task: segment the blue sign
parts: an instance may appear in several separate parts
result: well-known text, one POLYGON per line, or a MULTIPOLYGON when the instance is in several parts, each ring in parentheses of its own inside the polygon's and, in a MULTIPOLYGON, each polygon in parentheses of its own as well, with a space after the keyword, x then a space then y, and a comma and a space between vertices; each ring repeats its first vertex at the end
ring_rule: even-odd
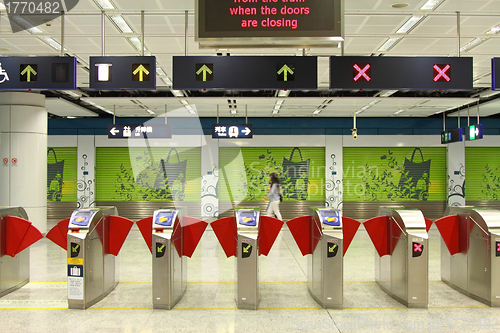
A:
POLYGON ((456 142, 463 141, 463 129, 461 128, 451 130, 447 131, 443 131, 441 134, 441 144, 444 144, 456 142))
POLYGON ((340 215, 339 211, 333 210, 320 210, 320 214, 323 220, 323 224, 327 225, 336 226, 340 226, 341 224, 340 215))
POLYGON ((0 90, 76 90, 76 57, 0 57, 0 90))
POLYGON ((219 139, 244 138, 246 139, 253 138, 253 126, 250 124, 238 125, 232 124, 228 125, 214 124, 212 126, 212 138, 219 139))
POLYGON ((90 77, 89 88, 96 90, 120 90, 124 89, 145 90, 156 90, 156 58, 152 56, 99 56, 97 57, 90 57, 90 77))
POLYGON ((83 269, 83 265, 68 265, 68 277, 83 277, 84 273, 83 269))
POLYGON ((108 126, 108 138, 115 139, 122 139, 145 138, 149 139, 154 138, 171 138, 172 134, 171 125, 169 124, 160 125, 156 124, 155 125, 137 124, 113 124, 108 126))
POLYGON ((242 210, 236 210, 237 214, 237 218, 238 224, 246 226, 256 226, 257 224, 257 211, 253 210, 246 210, 240 209, 242 210))
POLYGON ((500 58, 492 58, 491 62, 492 64, 491 69, 492 67, 491 73, 492 71, 492 90, 500 90, 500 58))

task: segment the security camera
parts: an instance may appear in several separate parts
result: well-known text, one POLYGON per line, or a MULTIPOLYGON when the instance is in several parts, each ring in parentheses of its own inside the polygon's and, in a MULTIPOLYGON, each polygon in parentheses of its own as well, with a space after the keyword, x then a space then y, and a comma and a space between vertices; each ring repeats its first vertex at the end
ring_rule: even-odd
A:
POLYGON ((352 135, 353 139, 357 139, 358 135, 357 133, 357 129, 355 128, 350 130, 353 132, 352 133, 352 135))

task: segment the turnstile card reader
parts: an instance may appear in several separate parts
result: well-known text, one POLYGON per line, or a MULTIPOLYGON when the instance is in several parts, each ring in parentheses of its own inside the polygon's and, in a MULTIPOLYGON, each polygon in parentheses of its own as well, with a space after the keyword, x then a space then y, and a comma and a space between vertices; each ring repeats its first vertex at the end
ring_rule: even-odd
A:
POLYGON ((500 275, 500 210, 488 208, 470 207, 449 207, 445 212, 446 217, 434 221, 442 237, 441 252, 441 280, 466 295, 492 307, 500 307, 500 283, 498 279, 500 275))
POLYGON ((211 225, 227 257, 235 256, 237 261, 236 268, 236 302, 239 309, 250 309, 254 310, 258 308, 259 298, 259 264, 258 259, 259 255, 267 255, 275 241, 283 225, 283 221, 267 216, 260 216, 259 207, 244 207, 235 209, 235 216, 222 218, 212 222, 211 225))
POLYGON ((68 309, 86 309, 106 297, 118 284, 117 256, 133 224, 131 220, 119 216, 116 207, 102 207, 75 210, 69 219, 62 220, 48 232, 47 237, 58 245, 67 250, 68 304, 68 309))
POLYGON ((375 280, 380 287, 393 298, 410 308, 428 308, 428 232, 430 225, 423 215, 420 210, 401 207, 379 207, 378 217, 367 220, 363 223, 377 251, 375 255, 375 280))
POLYGON ((0 207, 0 297, 20 288, 29 282, 29 246, 44 237, 39 230, 28 221, 28 216, 23 207, 0 207))
POLYGON ((303 255, 308 255, 308 269, 307 274, 309 291, 312 296, 323 308, 342 309, 343 305, 343 258, 360 225, 358 221, 342 216, 339 210, 331 208, 319 207, 310 207, 308 216, 297 217, 288 221, 287 225, 303 255))
POLYGON ((158 309, 172 309, 182 297, 187 289, 187 262, 186 257, 192 256, 208 224, 208 223, 199 219, 185 215, 185 208, 169 209, 171 208, 164 208, 155 211, 153 215, 136 222, 137 225, 148 247, 152 254, 153 288, 153 308, 158 309))

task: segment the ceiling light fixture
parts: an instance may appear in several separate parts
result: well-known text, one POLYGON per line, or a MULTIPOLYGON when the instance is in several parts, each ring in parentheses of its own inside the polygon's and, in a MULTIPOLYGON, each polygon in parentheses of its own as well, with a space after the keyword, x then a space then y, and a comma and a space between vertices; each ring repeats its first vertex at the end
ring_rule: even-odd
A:
POLYGON ((314 115, 320 114, 319 113, 323 110, 320 109, 318 109, 314 111, 313 114, 314 115))
POLYGON ((188 105, 190 104, 186 101, 188 100, 180 100, 180 102, 184 105, 188 105))
POLYGON ((79 98, 82 96, 72 91, 68 90, 60 90, 62 91, 58 91, 61 93, 65 95, 67 95, 75 98, 79 98))
POLYGON ((189 112, 193 115, 196 115, 197 113, 192 107, 191 105, 186 105, 185 107, 188 111, 189 112))
POLYGON ((375 100, 371 102, 361 108, 355 112, 355 114, 359 114, 363 112, 371 107, 376 104, 380 102, 380 100, 375 100))
POLYGON ((104 10, 111 9, 116 9, 112 3, 108 0, 94 0, 94 1, 100 8, 104 10))
POLYGON ((146 110, 147 112, 152 115, 155 115, 155 112, 151 111, 153 110, 147 109, 146 110))
POLYGON ((33 34, 38 34, 43 33, 43 31, 36 27, 34 27, 34 25, 23 18, 19 16, 10 16, 9 19, 13 21, 22 28, 33 34))
MULTIPOLYGON (((52 38, 50 37, 39 37, 39 39, 43 41, 50 46, 55 49, 59 51, 61 51, 61 45, 52 38)), ((67 50, 66 48, 63 50, 67 50)))
POLYGON ((424 17, 425 16, 412 16, 395 32, 398 34, 406 34, 410 31, 420 22, 421 22, 424 17))
POLYGON ((182 90, 171 90, 172 94, 176 97, 184 97, 184 94, 182 90))
POLYGON ((395 44, 401 40, 401 37, 394 37, 386 40, 383 45, 379 47, 378 52, 385 52, 390 50, 395 44))
POLYGON ((164 70, 160 67, 157 67, 156 70, 156 74, 159 76, 167 76, 167 75, 164 70))
POLYGON ((109 15, 109 16, 112 21, 116 26, 122 33, 132 33, 134 32, 127 22, 125 20, 121 15, 113 14, 114 15, 109 15))
POLYGON ((420 6, 420 10, 425 11, 431 11, 437 8, 444 0, 428 0, 421 8, 420 6))
POLYGON ((496 26, 490 29, 486 34, 489 35, 498 34, 500 31, 500 25, 496 26))
POLYGON ((478 46, 490 38, 484 38, 480 37, 482 38, 476 38, 472 40, 466 44, 462 47, 460 49, 461 52, 467 52, 478 46))
POLYGON ((277 94, 277 97, 288 97, 290 93, 290 90, 279 90, 277 94))
MULTIPOLYGON (((132 45, 136 48, 136 50, 140 51, 141 49, 141 40, 137 37, 127 37, 127 38, 132 45)), ((144 47, 144 51, 147 51, 147 49, 145 45, 144 47)))
POLYGON ((393 113, 395 114, 396 115, 397 115, 405 111, 406 110, 399 110, 393 113))
POLYGON ((379 92, 376 96, 381 97, 388 97, 392 95, 398 91, 399 90, 383 90, 379 92))
POLYGON ((163 82, 168 85, 171 86, 173 84, 171 80, 167 77, 162 77, 163 82))

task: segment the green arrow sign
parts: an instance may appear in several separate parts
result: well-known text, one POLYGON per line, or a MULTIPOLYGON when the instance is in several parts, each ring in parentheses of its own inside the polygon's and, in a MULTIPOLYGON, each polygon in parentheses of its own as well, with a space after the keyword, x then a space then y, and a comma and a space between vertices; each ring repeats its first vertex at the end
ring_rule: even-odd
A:
POLYGON ((278 70, 277 74, 280 75, 283 73, 283 79, 284 81, 288 81, 288 74, 294 75, 294 71, 286 64, 285 64, 278 70))
POLYGON ((31 82, 31 75, 36 76, 37 74, 37 72, 35 70, 31 65, 27 65, 24 69, 24 70, 21 71, 21 75, 26 75, 26 80, 27 82, 31 82))
POLYGON ((214 73, 213 72, 208 66, 204 64, 202 67, 200 67, 196 73, 197 76, 201 74, 201 73, 203 74, 203 78, 202 81, 207 81, 207 73, 210 74, 214 73))

